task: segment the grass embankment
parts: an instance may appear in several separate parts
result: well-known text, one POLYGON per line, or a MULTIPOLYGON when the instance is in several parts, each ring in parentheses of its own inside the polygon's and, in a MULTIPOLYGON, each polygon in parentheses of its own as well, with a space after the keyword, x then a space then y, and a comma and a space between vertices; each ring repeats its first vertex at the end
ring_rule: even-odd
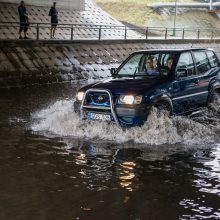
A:
MULTIPOLYGON (((133 23, 131 24, 142 26, 146 26, 149 19, 159 19, 160 15, 154 13, 151 9, 147 7, 147 4, 151 3, 162 2, 170 2, 173 0, 95 0, 96 4, 99 6, 108 13, 114 17, 118 20, 124 22, 133 23)), ((179 2, 183 1, 181 0, 177 1, 179 2)), ((193 0, 188 0, 189 2, 193 0)))

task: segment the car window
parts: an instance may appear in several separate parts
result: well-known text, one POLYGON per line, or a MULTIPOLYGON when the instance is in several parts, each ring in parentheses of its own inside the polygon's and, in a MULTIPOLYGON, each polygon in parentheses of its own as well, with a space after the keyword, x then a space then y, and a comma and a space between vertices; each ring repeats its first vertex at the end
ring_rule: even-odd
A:
POLYGON ((218 65, 218 60, 216 56, 213 51, 206 51, 207 56, 209 60, 209 62, 212 68, 219 66, 218 65))
POLYGON ((124 65, 120 71, 120 75, 133 75, 137 70, 137 69, 139 66, 140 61, 143 55, 141 54, 137 54, 135 55, 128 60, 128 62, 124 65))
POLYGON ((197 51, 193 52, 195 58, 196 66, 198 74, 203 74, 207 72, 207 71, 211 69, 211 67, 209 63, 208 57, 206 55, 205 51, 197 51))
POLYGON ((117 73, 118 77, 133 77, 135 74, 135 77, 165 77, 169 76, 171 73, 172 68, 174 59, 176 55, 174 53, 166 52, 159 53, 155 52, 148 52, 150 53, 143 52, 145 53, 141 53, 135 54, 128 59, 119 69, 117 73))
POLYGON ((166 66, 167 68, 167 61, 170 59, 174 60, 174 58, 173 54, 167 53, 163 53, 165 54, 160 54, 160 59, 159 57, 160 61, 160 65, 163 67, 166 66))
POLYGON ((188 76, 195 74, 195 70, 193 61, 192 56, 190 52, 185 52, 181 54, 179 58, 178 65, 177 63, 177 68, 175 69, 179 70, 182 69, 186 69, 188 73, 188 76))

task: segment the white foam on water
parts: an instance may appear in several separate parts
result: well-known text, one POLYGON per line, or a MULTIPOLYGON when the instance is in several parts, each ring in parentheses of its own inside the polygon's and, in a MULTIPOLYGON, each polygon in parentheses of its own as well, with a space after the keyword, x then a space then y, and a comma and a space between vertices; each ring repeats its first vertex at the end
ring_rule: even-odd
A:
POLYGON ((33 114, 33 123, 30 128, 34 131, 46 133, 52 133, 58 136, 70 136, 79 138, 109 140, 113 142, 122 143, 131 141, 135 143, 145 143, 153 145, 170 144, 182 143, 187 144, 201 144, 214 142, 215 135, 215 131, 209 127, 186 117, 173 117, 171 118, 162 113, 158 118, 157 110, 153 110, 144 126, 140 127, 135 127, 127 129, 123 129, 113 124, 97 121, 89 121, 81 120, 77 114, 73 110, 73 101, 58 101, 47 108, 39 111, 33 114))

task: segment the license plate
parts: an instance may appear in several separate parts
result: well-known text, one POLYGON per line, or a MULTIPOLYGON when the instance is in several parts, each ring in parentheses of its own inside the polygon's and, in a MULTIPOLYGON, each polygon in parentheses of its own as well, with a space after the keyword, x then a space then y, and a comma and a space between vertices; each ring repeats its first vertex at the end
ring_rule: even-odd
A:
POLYGON ((90 112, 89 114, 88 112, 88 119, 97 120, 107 121, 111 121, 111 116, 108 114, 102 114, 94 113, 90 112))

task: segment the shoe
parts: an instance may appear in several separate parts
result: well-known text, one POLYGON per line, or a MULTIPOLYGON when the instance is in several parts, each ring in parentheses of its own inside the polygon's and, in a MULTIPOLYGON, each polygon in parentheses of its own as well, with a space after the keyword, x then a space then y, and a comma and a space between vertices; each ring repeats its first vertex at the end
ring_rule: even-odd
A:
POLYGON ((25 39, 31 39, 26 36, 24 38, 25 39))
POLYGON ((19 36, 19 39, 23 39, 23 37, 21 36, 19 36))

